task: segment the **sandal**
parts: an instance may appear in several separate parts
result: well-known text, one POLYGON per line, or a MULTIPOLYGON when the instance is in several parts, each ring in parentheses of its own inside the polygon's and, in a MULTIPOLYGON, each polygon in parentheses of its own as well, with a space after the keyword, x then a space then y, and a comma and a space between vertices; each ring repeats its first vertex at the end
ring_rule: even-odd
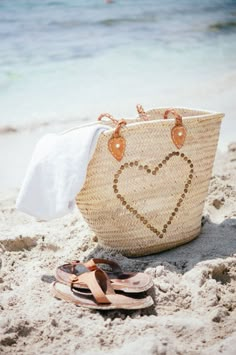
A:
MULTIPOLYGON (((104 259, 100 259, 96 258, 83 263, 79 261, 73 261, 70 263, 59 266, 56 270, 55 276, 58 281, 67 285, 70 285, 72 281, 74 276, 78 276, 86 272, 91 271, 98 269, 102 269, 106 273, 109 278, 111 283, 114 290, 121 291, 129 293, 137 293, 144 292, 149 289, 153 286, 153 281, 149 275, 141 272, 133 273, 135 272, 123 272, 120 266, 115 262, 110 260, 104 259), (100 267, 100 263, 101 264, 108 266, 110 270, 104 269, 100 267)), ((87 286, 84 282, 79 281, 77 286, 86 290, 87 286)))
POLYGON ((51 290, 54 297, 73 303, 82 307, 91 308, 89 309, 108 310, 121 309, 132 310, 141 309, 149 307, 153 305, 153 299, 149 296, 141 298, 137 298, 131 297, 121 294, 116 294, 111 284, 109 279, 105 273, 101 269, 97 269, 90 272, 86 272, 77 277, 78 280, 75 280, 71 283, 71 287, 56 281, 52 283, 51 290), (74 284, 78 281, 82 284, 86 284, 92 294, 83 294, 77 291, 74 284))

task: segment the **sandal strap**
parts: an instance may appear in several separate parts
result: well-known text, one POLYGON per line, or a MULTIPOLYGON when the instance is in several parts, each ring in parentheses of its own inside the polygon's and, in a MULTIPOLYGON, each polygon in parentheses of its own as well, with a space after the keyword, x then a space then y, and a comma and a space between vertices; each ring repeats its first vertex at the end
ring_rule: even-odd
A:
MULTIPOLYGON (((101 303, 105 304, 110 303, 110 302, 103 290, 106 290, 107 294, 115 294, 115 293, 111 285, 109 280, 103 271, 99 269, 79 275, 77 279, 79 282, 87 284, 87 285, 91 292, 97 303, 101 303), (103 289, 102 288, 101 286, 103 286, 103 289)), ((74 282, 72 282, 71 287, 74 292, 73 287, 74 282)))
MULTIPOLYGON (((62 282, 78 284, 82 283, 81 278, 81 277, 84 273, 88 273, 90 271, 101 270, 103 271, 103 270, 99 268, 99 264, 103 264, 108 265, 112 268, 110 272, 116 273, 122 273, 122 270, 119 265, 115 262, 111 260, 99 258, 93 258, 86 262, 82 262, 78 260, 73 260, 69 263, 62 265, 57 268, 56 275, 57 279, 62 282)), ((105 272, 109 273, 109 271, 104 271, 105 272)))
POLYGON ((79 261, 75 260, 77 261, 72 261, 69 263, 59 266, 56 271, 56 276, 57 280, 59 277, 59 281, 63 280, 66 282, 72 282, 72 280, 74 281, 77 276, 78 273, 81 274, 85 273, 90 271, 84 264, 79 261), (78 269, 79 267, 79 270, 76 270, 76 268, 78 269))
POLYGON ((119 264, 114 261, 107 259, 97 258, 93 258, 88 261, 83 263, 85 267, 92 271, 93 270, 95 270, 99 268, 98 264, 102 264, 109 265, 114 273, 121 273, 122 271, 121 266, 120 268, 119 264))

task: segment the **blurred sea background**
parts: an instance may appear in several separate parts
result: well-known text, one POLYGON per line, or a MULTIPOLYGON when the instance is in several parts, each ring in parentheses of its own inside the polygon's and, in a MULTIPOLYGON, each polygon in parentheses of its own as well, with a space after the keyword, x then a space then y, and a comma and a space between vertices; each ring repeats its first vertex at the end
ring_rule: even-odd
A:
POLYGON ((0 0, 0 167, 0 189, 18 187, 22 179, 36 141, 39 137, 48 132, 53 132, 89 121, 94 121, 101 112, 111 112, 115 117, 136 116, 135 104, 140 103, 147 109, 165 106, 190 107, 224 112, 226 116, 222 125, 219 148, 224 151, 230 142, 236 139, 236 1, 232 0, 142 0, 116 0, 109 4, 102 0, 0 0))

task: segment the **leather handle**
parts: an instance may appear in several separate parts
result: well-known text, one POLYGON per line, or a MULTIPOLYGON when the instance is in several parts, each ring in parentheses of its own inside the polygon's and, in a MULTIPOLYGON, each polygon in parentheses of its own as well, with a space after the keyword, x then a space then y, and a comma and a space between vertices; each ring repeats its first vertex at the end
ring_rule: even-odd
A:
POLYGON ((136 107, 137 111, 139 115, 140 119, 145 120, 145 121, 148 120, 148 117, 145 111, 144 110, 143 106, 139 104, 137 104, 136 107))
POLYGON ((170 108, 166 110, 164 114, 164 119, 168 119, 168 116, 171 112, 174 115, 176 123, 176 126, 181 126, 183 125, 182 120, 182 116, 177 113, 176 110, 172 109, 174 108, 170 108))
POLYGON ((97 120, 98 118, 98 121, 101 121, 103 117, 107 117, 108 118, 115 124, 119 123, 117 122, 119 121, 115 119, 111 114, 107 113, 102 113, 98 116, 97 120))
MULTIPOLYGON (((175 119, 175 125, 172 127, 171 132, 171 137, 173 142, 178 149, 180 149, 184 144, 187 133, 186 129, 183 125, 182 117, 175 109, 171 108, 168 108, 164 113, 164 119, 168 119, 169 114, 170 114, 174 115, 175 119)), ((141 120, 148 120, 148 116, 144 109, 142 105, 138 104, 136 106, 139 116, 141 120)))
MULTIPOLYGON (((167 119, 169 114, 172 113, 174 115, 176 122, 176 126, 182 126, 182 116, 177 113, 173 108, 170 108, 166 110, 164 114, 164 119, 167 119)), ((140 119, 145 120, 145 121, 148 120, 148 116, 144 109, 142 105, 138 104, 136 106, 137 111, 139 115, 140 119)))
POLYGON ((120 137, 120 130, 122 127, 123 126, 127 124, 127 122, 123 119, 118 120, 114 118, 111 114, 107 113, 103 113, 98 116, 98 121, 102 121, 103 118, 106 117, 108 118, 116 125, 115 130, 113 134, 113 137, 118 138, 116 137, 120 137))

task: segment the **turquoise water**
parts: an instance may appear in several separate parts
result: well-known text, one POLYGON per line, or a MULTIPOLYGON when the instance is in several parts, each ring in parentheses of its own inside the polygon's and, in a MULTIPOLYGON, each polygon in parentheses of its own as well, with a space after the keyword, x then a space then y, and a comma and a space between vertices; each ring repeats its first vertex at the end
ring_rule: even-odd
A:
POLYGON ((147 108, 162 106, 179 106, 196 107, 227 112, 227 118, 223 125, 221 141, 225 144, 236 138, 234 113, 236 109, 235 97, 236 69, 236 1, 225 1, 211 0, 207 1, 139 0, 115 1, 111 4, 107 4, 102 0, 93 0, 87 1, 69 0, 47 1, 0 0, 0 126, 11 125, 17 127, 52 121, 75 119, 79 122, 95 119, 100 112, 109 111, 116 116, 135 115, 135 105, 139 102, 147 108))

